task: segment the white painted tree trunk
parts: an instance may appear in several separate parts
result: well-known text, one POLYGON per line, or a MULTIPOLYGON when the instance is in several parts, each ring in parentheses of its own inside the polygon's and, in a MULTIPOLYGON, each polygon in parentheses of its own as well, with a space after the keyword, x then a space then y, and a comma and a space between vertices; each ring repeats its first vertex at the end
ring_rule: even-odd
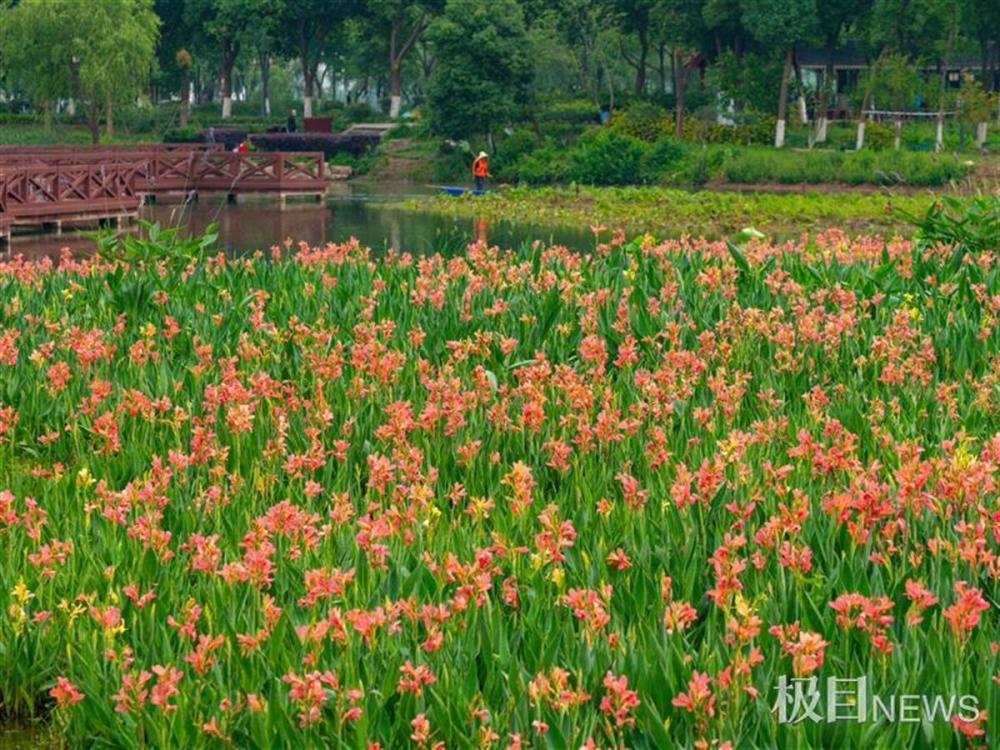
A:
POLYGON ((942 117, 939 117, 936 124, 935 147, 935 152, 940 152, 943 148, 943 130, 944 122, 942 117))
POLYGON ((222 119, 230 119, 232 112, 232 98, 229 96, 224 96, 222 100, 222 119))
POLYGON ((783 147, 785 139, 786 118, 787 106, 788 83, 792 68, 793 50, 790 48, 786 50, 785 57, 780 84, 779 105, 775 133, 775 147, 779 148, 783 147))
POLYGON ((303 116, 309 118, 313 116, 312 104, 313 104, 313 96, 304 96, 303 112, 303 116))
POLYGON ((826 142, 828 135, 828 120, 826 116, 820 116, 818 119, 817 124, 815 141, 819 143, 826 142))
POLYGON ((987 138, 988 123, 984 121, 977 123, 975 141, 976 146, 981 149, 983 148, 987 138))
POLYGON ((857 125, 856 136, 856 150, 861 151, 864 145, 865 129, 865 122, 862 120, 860 120, 857 125))
POLYGON ((901 142, 902 124, 903 126, 902 120, 897 119, 894 124, 894 148, 897 152, 901 150, 901 142))
POLYGON ((75 99, 71 98, 67 100, 66 107, 66 113, 70 116, 74 116, 76 113, 76 106, 75 99))
POLYGON ((390 119, 395 119, 399 116, 401 108, 401 96, 397 95, 392 95, 390 99, 390 106, 389 115, 390 119))
POLYGON ((802 125, 808 125, 808 113, 806 100, 804 96, 800 95, 798 99, 799 114, 802 125))
POLYGON ((786 122, 783 118, 776 121, 775 140, 775 147, 779 148, 783 147, 785 140, 785 134, 786 122))

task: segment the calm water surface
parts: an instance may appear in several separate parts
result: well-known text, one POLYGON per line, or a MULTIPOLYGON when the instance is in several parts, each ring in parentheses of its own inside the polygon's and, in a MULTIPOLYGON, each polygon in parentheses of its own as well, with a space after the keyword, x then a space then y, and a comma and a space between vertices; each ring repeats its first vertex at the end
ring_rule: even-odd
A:
MULTIPOLYGON (((265 249, 287 238, 316 245, 327 241, 342 242, 354 237, 377 253, 390 248, 417 253, 440 252, 453 253, 480 239, 505 249, 540 239, 548 244, 561 244, 575 250, 593 249, 594 240, 589 228, 553 228, 513 222, 491 222, 481 219, 452 219, 429 213, 401 211, 387 207, 390 203, 428 190, 411 186, 361 186, 354 184, 335 184, 325 203, 291 201, 284 209, 275 201, 253 199, 230 205, 222 197, 205 196, 194 205, 163 204, 142 207, 141 219, 158 222, 163 227, 180 226, 187 232, 201 233, 212 223, 217 224, 220 242, 228 251, 239 252, 265 249)), ((87 232, 65 231, 63 234, 16 234, 6 249, 12 254, 35 258, 47 256, 57 258, 65 246, 75 253, 84 254, 93 250, 94 242, 87 232)))

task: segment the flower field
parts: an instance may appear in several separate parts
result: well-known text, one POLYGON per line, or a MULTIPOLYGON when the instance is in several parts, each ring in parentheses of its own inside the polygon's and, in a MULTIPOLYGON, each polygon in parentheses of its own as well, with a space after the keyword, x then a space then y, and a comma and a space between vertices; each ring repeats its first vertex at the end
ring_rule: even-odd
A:
POLYGON ((462 257, 374 256, 354 243, 314 248, 285 244, 253 257, 65 260, 57 267, 11 261, 0 271, 0 722, 47 714, 71 747, 394 748, 928 748, 996 746, 1000 711, 997 600, 1000 569, 1000 257, 827 232, 803 243, 612 240, 587 256, 538 245, 507 252, 475 245, 462 257), (900 716, 839 720, 807 697, 830 678, 863 679, 878 696, 975 696, 976 715, 900 716), (806 700, 775 707, 791 683, 806 700))

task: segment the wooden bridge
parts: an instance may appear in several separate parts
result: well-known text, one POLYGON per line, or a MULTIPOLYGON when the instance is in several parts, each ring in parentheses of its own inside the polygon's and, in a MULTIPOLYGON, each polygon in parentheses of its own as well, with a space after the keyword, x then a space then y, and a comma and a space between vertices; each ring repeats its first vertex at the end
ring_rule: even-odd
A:
POLYGON ((203 192, 223 193, 232 198, 248 194, 271 194, 284 201, 288 196, 323 196, 327 188, 323 153, 231 153, 214 146, 141 146, 80 148, 74 147, 15 148, 0 147, 0 236, 9 235, 13 227, 23 225, 61 228, 63 222, 106 221, 132 216, 144 202, 167 196, 193 199, 203 192))

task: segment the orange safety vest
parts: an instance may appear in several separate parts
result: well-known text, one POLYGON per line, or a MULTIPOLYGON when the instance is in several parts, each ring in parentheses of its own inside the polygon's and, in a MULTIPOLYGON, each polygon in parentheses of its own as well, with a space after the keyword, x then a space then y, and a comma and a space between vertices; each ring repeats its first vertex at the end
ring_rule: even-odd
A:
POLYGON ((488 162, 486 158, 477 158, 473 163, 472 171, 474 176, 479 177, 486 177, 488 173, 488 162))

